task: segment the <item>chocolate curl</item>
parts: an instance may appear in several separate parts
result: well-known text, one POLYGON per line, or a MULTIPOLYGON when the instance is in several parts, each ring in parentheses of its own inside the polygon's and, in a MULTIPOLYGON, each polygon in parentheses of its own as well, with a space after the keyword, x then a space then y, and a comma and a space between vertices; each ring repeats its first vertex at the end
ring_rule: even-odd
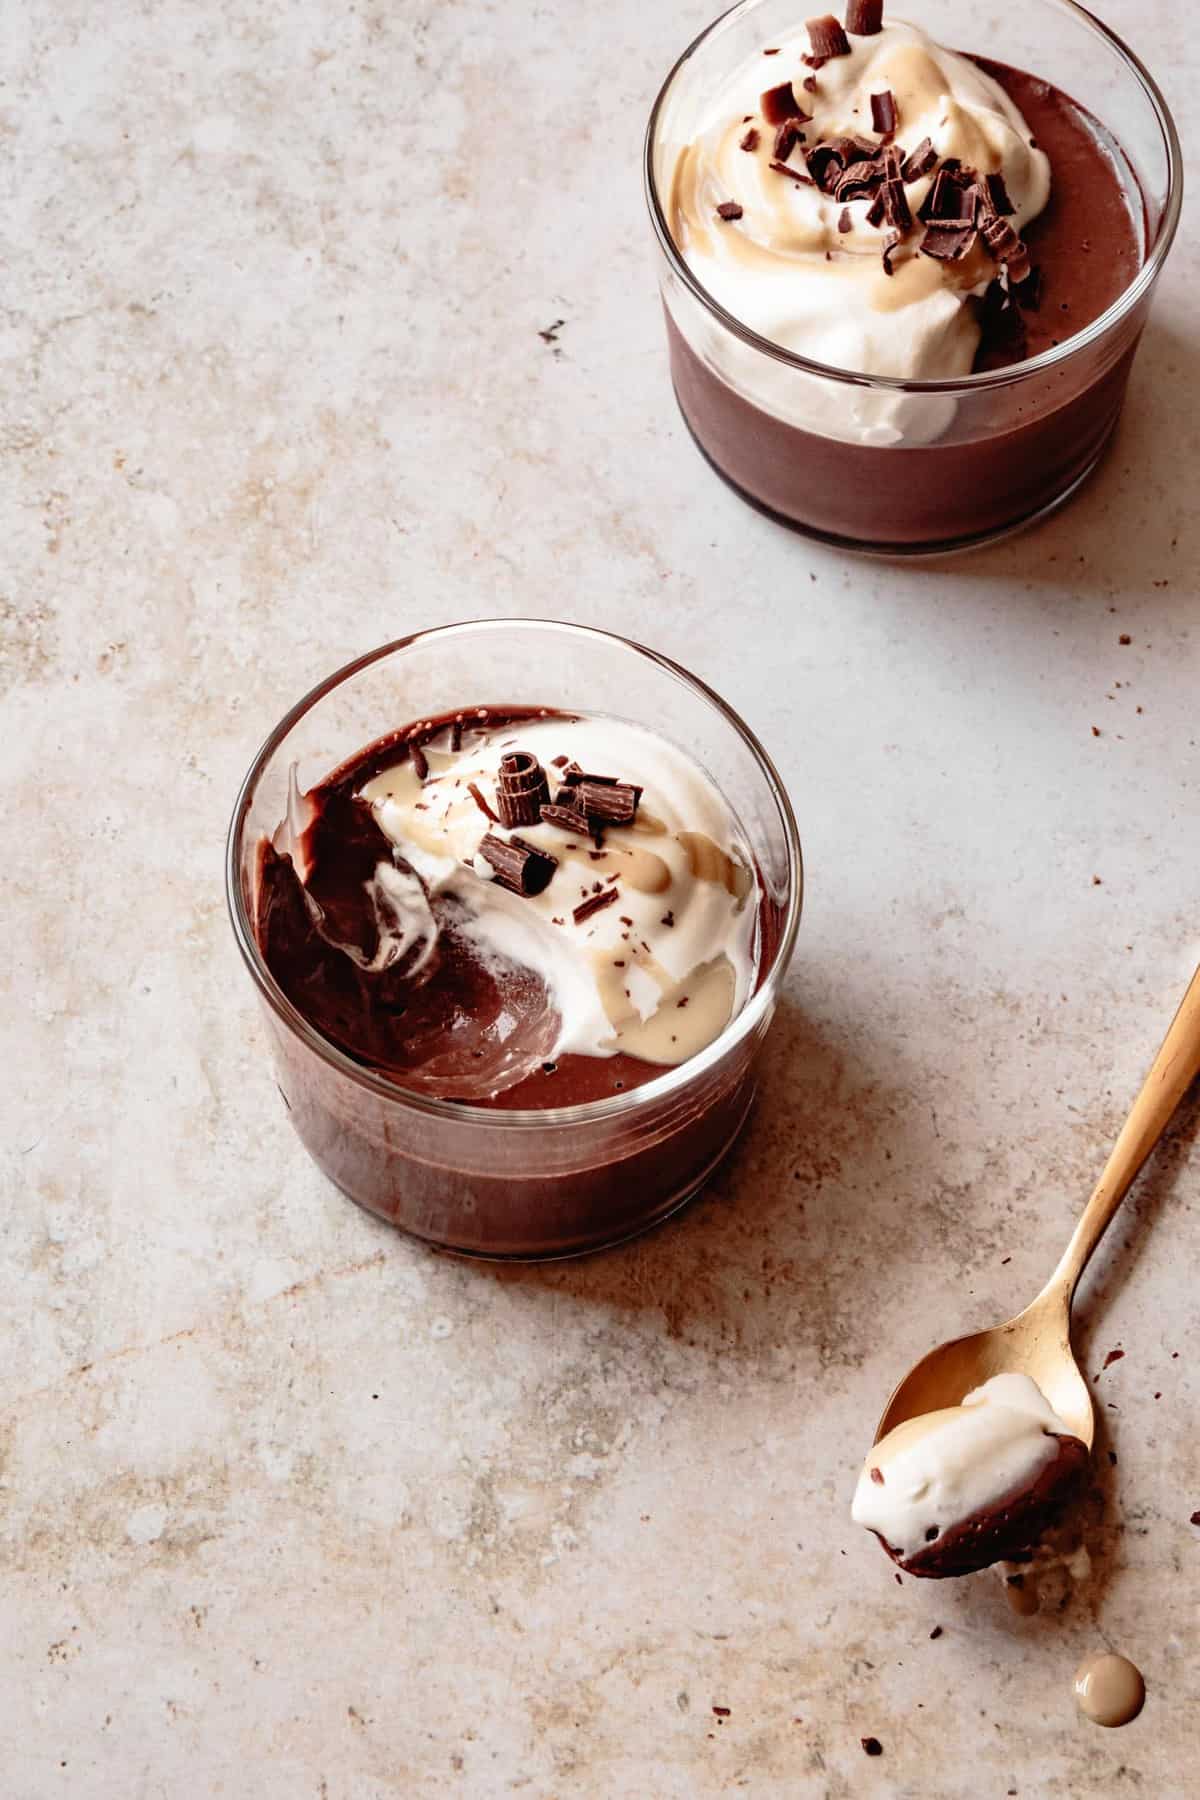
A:
POLYGON ((488 832, 480 842, 478 852, 494 870, 494 880, 507 890, 525 898, 541 893, 548 885, 558 865, 556 858, 517 837, 507 841, 488 832))
POLYGON ((824 60, 850 54, 850 46, 842 26, 831 13, 806 21, 806 28, 809 38, 812 57, 824 60))
POLYGON ((960 165, 947 160, 938 170, 933 183, 919 210, 918 216, 925 224, 935 219, 941 222, 953 220, 974 222, 978 195, 971 176, 962 170, 960 165))
POLYGON ((848 0, 845 23, 847 31, 860 36, 876 35, 881 31, 883 18, 883 0, 848 0))
POLYGON ((804 134, 800 128, 800 121, 796 119, 784 120, 777 130, 773 146, 773 158, 777 161, 785 163, 798 142, 803 142, 804 134))
POLYGON ((408 742, 409 755, 419 781, 424 782, 429 773, 429 765, 419 738, 414 736, 408 742))
POLYGON ((585 814, 569 805, 552 804, 543 806, 541 810, 541 822, 587 837, 591 835, 591 828, 585 814))
POLYGON ((885 275, 890 277, 894 275, 893 258, 895 252, 903 242, 901 234, 895 232, 886 239, 882 251, 882 263, 885 275))
POLYGON ((930 139, 926 136, 903 162, 900 172, 901 178, 905 183, 910 183, 922 177, 933 169, 937 161, 937 153, 930 139))
POLYGON ((601 910, 616 902, 619 891, 616 886, 610 886, 600 893, 591 895, 573 909, 572 917, 575 923, 579 924, 601 910))
POLYGON ((1016 209, 1007 191, 1003 175, 1000 171, 985 175, 987 196, 992 209, 997 215, 1012 215, 1016 209))
POLYGON ((502 757, 499 765, 497 801, 501 822, 509 829, 538 822, 542 804, 550 799, 545 772, 535 756, 525 751, 514 751, 502 757))
POLYGON ((940 261, 956 261, 961 259, 971 247, 976 237, 975 227, 967 221, 940 221, 934 220, 929 222, 919 247, 921 252, 932 259, 940 261))
POLYGON ((623 783, 601 784, 585 780, 578 786, 579 804, 590 821, 616 825, 632 824, 636 816, 641 790, 630 784, 623 783))
POLYGON ((791 81, 786 81, 773 88, 765 91, 760 96, 760 109, 765 120, 772 125, 779 125, 791 117, 806 122, 810 117, 798 103, 791 81))
POLYGON ((873 128, 876 133, 889 139, 894 135, 897 127, 897 111, 893 94, 889 89, 870 95, 873 128))

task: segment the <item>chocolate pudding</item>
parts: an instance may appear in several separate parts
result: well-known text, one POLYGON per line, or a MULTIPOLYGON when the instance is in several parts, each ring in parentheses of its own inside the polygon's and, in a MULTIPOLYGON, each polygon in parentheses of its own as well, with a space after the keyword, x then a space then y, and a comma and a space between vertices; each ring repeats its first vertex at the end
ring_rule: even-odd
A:
POLYGON ((436 1103, 428 1138, 420 1111, 400 1134, 368 1093, 348 1108, 344 1088, 281 1034, 282 1089, 301 1137, 351 1197, 411 1229, 461 1249, 513 1255, 588 1247, 643 1224, 657 1191, 667 1211, 701 1183, 737 1132, 751 1100, 750 1044, 709 1065, 696 1091, 634 1128, 615 1118, 602 1132, 566 1133, 549 1168, 526 1180, 512 1167, 506 1117, 619 1099, 710 1048, 755 994, 779 944, 781 909, 767 894, 745 833, 713 780, 675 744, 624 721, 507 704, 422 719, 373 743, 304 795, 293 785, 287 817, 258 847, 250 909, 261 957, 282 992, 322 1040, 411 1099, 436 1103), (466 1109, 494 1152, 454 1167, 454 1108, 466 1109))
POLYGON ((765 55, 709 76, 678 150, 660 149, 672 179, 662 212, 678 272, 663 280, 673 385, 689 429, 713 466, 757 506, 821 536, 872 549, 933 549, 978 540, 1031 516, 1065 495, 1095 462, 1117 419, 1145 308, 1060 354, 1114 305, 1142 270, 1151 235, 1145 200, 1129 161, 1103 121, 1039 75, 938 45, 916 26, 888 19, 874 0, 850 0, 845 27, 829 15, 764 46, 765 55), (876 383, 954 383, 928 392, 876 383))

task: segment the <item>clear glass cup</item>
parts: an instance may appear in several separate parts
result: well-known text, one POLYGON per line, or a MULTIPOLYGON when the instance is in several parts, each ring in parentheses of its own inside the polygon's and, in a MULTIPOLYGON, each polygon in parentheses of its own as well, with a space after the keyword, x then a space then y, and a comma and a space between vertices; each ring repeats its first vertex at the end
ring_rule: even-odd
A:
POLYGON ((645 147, 645 190, 658 245, 658 268, 676 396, 688 428, 708 462, 751 503, 824 542, 882 554, 929 554, 983 543, 1044 515, 1065 501, 1095 467, 1116 424, 1134 355, 1180 215, 1182 156, 1173 120, 1153 79, 1117 36, 1072 0, 1014 0, 998 9, 988 0, 916 0, 902 8, 939 43, 1040 76, 1091 112, 1117 140, 1144 199, 1147 255, 1135 280, 1098 320, 1060 345, 1010 368, 950 380, 910 381, 860 375, 807 360, 760 337, 714 301, 685 262, 672 237, 667 204, 677 156, 730 71, 778 36, 796 31, 808 12, 794 0, 742 0, 691 43, 668 76, 651 112, 645 147), (897 428, 890 443, 863 441, 880 412, 897 428))
POLYGON ((227 897, 235 936, 264 1008, 281 1092, 299 1136, 321 1168, 352 1199, 423 1239, 467 1255, 526 1259, 570 1255, 619 1241, 662 1219, 698 1191, 739 1133, 754 1095, 754 1057, 765 1037, 794 945, 802 901, 802 854, 789 801, 771 762, 748 728, 712 691, 677 665, 643 647, 595 630, 544 620, 467 622, 392 642, 332 675, 290 710, 267 739, 240 788, 227 841, 227 897), (367 745, 409 721, 475 705, 523 704, 606 714, 635 722, 673 740, 709 771, 736 812, 758 864, 767 921, 758 989, 717 1040, 698 1055, 635 1089, 587 1104, 540 1110, 492 1109, 437 1100, 408 1091, 355 1062, 319 1034, 288 1000, 262 959, 253 925, 258 847, 286 815, 291 769, 304 792, 367 745))

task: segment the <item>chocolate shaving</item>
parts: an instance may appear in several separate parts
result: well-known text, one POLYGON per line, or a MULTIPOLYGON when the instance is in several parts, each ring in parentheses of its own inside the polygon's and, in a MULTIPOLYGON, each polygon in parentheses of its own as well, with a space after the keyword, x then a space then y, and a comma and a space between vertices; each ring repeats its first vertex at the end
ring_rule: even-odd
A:
POLYGON ((409 741, 409 754, 415 771, 419 780, 423 783, 429 774, 429 765, 420 741, 415 738, 409 741))
POLYGON ((926 137, 918 145, 903 161, 900 172, 901 178, 905 183, 913 182, 930 172, 937 163, 937 153, 930 138, 926 137))
POLYGON ((1015 284, 1020 284, 1028 278, 1031 272, 1031 265, 1027 248, 1007 219, 995 216, 984 219, 981 230, 985 245, 993 259, 1004 264, 1010 281, 1015 284))
POLYGON ((456 753, 461 749, 463 734, 463 720, 460 714, 452 722, 450 737, 450 749, 452 753, 456 753))
POLYGON ((1007 191, 1003 175, 1000 171, 985 175, 986 192, 992 208, 999 215, 1008 215, 1014 213, 1016 209, 1007 191))
POLYGON ((520 838, 514 837, 507 841, 488 832, 480 842, 478 852, 494 870, 494 880, 507 890, 526 897, 541 893, 549 884, 558 865, 557 859, 520 838))
POLYGON ((937 261, 956 261, 961 259, 971 247, 976 237, 975 226, 965 221, 931 221, 927 227, 919 247, 923 254, 937 261))
POLYGON ((735 201, 726 201, 719 204, 716 209, 717 216, 723 220, 729 222, 739 219, 743 216, 743 207, 735 201))
POLYGON ((828 59, 850 54, 851 48, 842 26, 831 13, 806 21, 806 27, 813 57, 828 59))
POLYGON ((857 35, 876 35, 881 31, 883 16, 883 0, 848 0, 846 11, 846 30, 857 35))
POLYGON ((497 803, 502 823, 509 829, 538 822, 542 805, 550 799, 546 774, 536 757, 525 751, 514 751, 503 756, 500 761, 497 788, 497 803))
POLYGON ((591 834, 591 828, 585 814, 570 806, 551 804, 542 806, 540 815, 542 823, 547 823, 586 837, 591 834))
POLYGON ((902 234, 912 228, 913 221, 901 175, 901 154, 895 147, 888 147, 884 153, 885 184, 884 189, 884 205, 886 221, 902 234))
POLYGON ((958 164, 949 159, 939 167, 933 183, 918 212, 921 221, 974 220, 977 195, 970 178, 962 173, 958 164))
POLYGON ((894 135, 897 125, 897 111, 893 94, 890 90, 870 94, 870 102, 873 127, 876 133, 889 139, 894 135))
POLYGON ((903 240, 900 233, 893 233, 886 240, 883 246, 881 255, 882 263, 885 274, 890 277, 894 275, 894 269, 892 259, 896 250, 901 244, 903 240))
POLYGON ((583 901, 573 909, 572 917, 575 923, 579 924, 617 900, 619 889, 613 885, 599 893, 593 894, 583 901))
POLYGON ((752 152, 757 149, 760 141, 760 134, 756 127, 751 127, 740 140, 740 147, 743 151, 752 152))
POLYGON ((858 161, 844 171, 837 180, 834 192, 836 199, 843 202, 873 194, 878 190, 884 179, 884 168, 881 162, 858 161))
POLYGON ((839 215, 837 223, 837 229, 839 233, 844 234, 849 233, 852 229, 853 224, 851 215, 848 207, 843 207, 839 215))
POLYGON ((495 823, 501 822, 498 814, 489 803, 479 787, 475 782, 468 782, 467 788, 478 807, 488 819, 495 823))
POLYGON ((803 90, 811 94, 817 93, 819 85, 814 75, 809 75, 804 78, 801 84, 803 90))
POLYGON ((632 823, 636 815, 641 790, 630 784, 621 783, 609 784, 593 783, 585 780, 577 789, 581 807, 591 821, 618 825, 632 823))
POLYGON ((867 223, 876 228, 883 222, 885 206, 883 193, 881 189, 876 194, 866 216, 867 223))
POLYGON ((795 119, 784 120, 776 132, 773 147, 773 158, 785 163, 798 142, 802 142, 805 134, 801 131, 799 121, 795 119))
POLYGON ((1020 306, 1026 310, 1035 311, 1039 309, 1042 296, 1043 279, 1040 267, 1033 266, 1027 276, 1011 285, 1013 294, 1020 306))
POLYGON ((806 120, 810 117, 802 108, 796 98, 790 79, 760 94, 760 110, 768 124, 777 125, 790 118, 806 120))
POLYGON ((790 177, 799 184, 806 185, 814 185, 811 177, 791 166, 777 160, 773 160, 768 164, 771 170, 790 177))

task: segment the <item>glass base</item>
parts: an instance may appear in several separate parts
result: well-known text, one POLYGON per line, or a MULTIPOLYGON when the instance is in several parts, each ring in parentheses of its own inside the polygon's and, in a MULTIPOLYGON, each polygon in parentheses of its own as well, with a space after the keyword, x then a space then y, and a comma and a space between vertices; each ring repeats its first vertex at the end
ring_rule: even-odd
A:
POLYGON ((882 560, 929 560, 953 557, 994 544, 1026 530, 1054 514, 1071 499, 1095 471, 1107 450, 1117 423, 1117 417, 1090 460, 1065 488, 1039 507, 1010 522, 975 535, 926 543, 878 543, 848 538, 799 521, 765 504, 729 476, 709 453, 691 425, 673 383, 673 390, 680 414, 693 443, 707 464, 733 492, 758 512, 801 536, 858 556, 882 560))
POLYGON ((600 1235, 591 1241, 568 1247, 550 1247, 544 1250, 528 1249, 514 1252, 492 1251, 475 1247, 461 1247, 418 1232, 366 1205, 337 1182, 338 1191, 373 1217, 381 1219, 404 1235, 442 1254, 470 1262, 528 1264, 572 1260, 615 1248, 645 1235, 675 1216, 698 1197, 740 1137, 754 1103, 757 1083, 753 1079, 746 1084, 745 1102, 729 1135, 714 1156, 689 1182, 686 1187, 666 1200, 632 1227, 625 1225, 611 1236, 600 1235))

